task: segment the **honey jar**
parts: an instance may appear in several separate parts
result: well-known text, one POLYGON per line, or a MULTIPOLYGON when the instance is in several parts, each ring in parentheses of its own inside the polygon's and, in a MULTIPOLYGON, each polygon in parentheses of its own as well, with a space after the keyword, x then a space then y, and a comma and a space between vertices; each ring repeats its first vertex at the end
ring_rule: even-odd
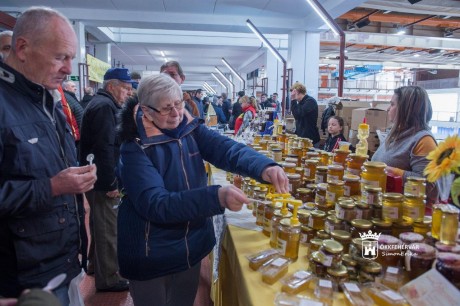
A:
POLYGON ((399 222, 403 220, 403 208, 404 198, 402 194, 396 193, 385 193, 383 196, 383 201, 382 214, 384 219, 394 222, 399 222))
POLYGON ((311 150, 313 151, 309 151, 306 153, 307 159, 311 159, 314 158, 318 159, 320 157, 319 153, 315 150, 311 150))
POLYGON ((276 162, 282 162, 282 149, 280 148, 273 148, 272 151, 272 159, 276 162))
POLYGON ((309 269, 311 270, 312 274, 317 276, 318 277, 325 277, 327 272, 327 268, 323 263, 325 259, 325 255, 322 252, 318 251, 313 251, 309 257, 309 269))
POLYGON ((288 259, 281 256, 275 256, 274 259, 264 266, 262 267, 260 271, 262 275, 262 281, 268 284, 272 285, 282 277, 288 272, 289 261, 288 259))
POLYGON ((361 198, 361 202, 365 203, 371 206, 377 206, 382 205, 382 189, 379 187, 365 186, 361 198))
POLYGON ((310 216, 310 211, 306 209, 299 209, 297 213, 298 218, 300 223, 303 225, 308 225, 308 221, 310 216))
POLYGON ((315 199, 315 203, 319 205, 326 205, 326 197, 327 183, 319 183, 317 186, 316 194, 315 199))
POLYGON ((411 279, 417 278, 417 277, 431 269, 432 266, 436 257, 436 250, 432 246, 422 243, 413 243, 408 246, 409 251, 407 253, 405 257, 405 265, 406 271, 409 271, 409 275, 411 279))
POLYGON ((340 230, 334 230, 332 231, 331 231, 330 235, 332 239, 340 243, 343 247, 343 252, 344 254, 348 253, 349 249, 349 247, 352 238, 350 233, 346 231, 340 230))
POLYGON ((271 205, 271 203, 272 202, 268 201, 261 200, 257 202, 256 211, 256 224, 263 227, 264 225, 265 207, 271 205))
POLYGON ((400 234, 406 232, 413 232, 413 223, 411 220, 407 219, 404 220, 399 222, 394 222, 392 226, 392 235, 395 237, 399 237, 400 234))
POLYGON ((297 189, 301 187, 301 177, 299 174, 295 173, 287 173, 286 175, 289 181, 289 190, 291 194, 297 194, 297 189))
POLYGON ((411 220, 414 222, 418 222, 423 221, 424 216, 425 212, 425 202, 424 197, 417 196, 412 194, 406 193, 404 197, 403 214, 403 218, 406 218, 411 220))
POLYGON ((327 274, 328 278, 332 281, 333 290, 336 291, 341 292, 342 290, 340 284, 347 282, 349 278, 347 268, 343 265, 341 264, 334 268, 327 268, 327 274))
POLYGON ((442 217, 442 210, 445 205, 443 204, 434 204, 432 207, 432 221, 431 234, 433 238, 438 240, 440 236, 440 232, 442 217))
POLYGON ((364 190, 364 186, 369 185, 373 187, 381 187, 384 193, 386 189, 386 182, 387 178, 386 174, 385 169, 387 165, 382 162, 378 162, 368 161, 363 163, 363 169, 361 175, 362 193, 364 190))
POLYGON ((315 183, 318 184, 323 183, 327 183, 327 173, 328 169, 327 166, 317 166, 316 168, 315 179, 315 183))
POLYGON ((350 174, 344 174, 343 179, 344 183, 344 196, 350 197, 353 196, 357 196, 361 195, 360 181, 360 177, 356 175, 350 174))
POLYGON ((328 233, 324 230, 320 230, 316 232, 315 238, 317 238, 323 240, 330 239, 330 234, 328 233))
POLYGON ((297 191, 297 199, 301 200, 303 203, 312 202, 315 200, 315 191, 311 189, 307 188, 298 188, 297 191))
POLYGON ((348 200, 342 200, 337 203, 336 202, 335 209, 337 219, 344 220, 350 222, 354 219, 355 219, 356 214, 355 207, 355 203, 350 199, 348 200))
POLYGON ((360 219, 371 220, 372 218, 370 206, 368 204, 360 202, 358 202, 355 207, 356 213, 356 219, 360 219))
POLYGON ((298 162, 298 158, 297 155, 293 154, 288 154, 286 158, 285 157, 285 162, 292 163, 294 163, 296 166, 297 167, 299 166, 298 162))
POLYGON ((323 230, 324 228, 325 221, 326 217, 326 213, 324 211, 318 210, 314 210, 310 212, 310 216, 308 226, 316 230, 323 230))
POLYGON ((318 251, 319 251, 322 245, 323 240, 316 238, 310 240, 310 245, 307 254, 308 256, 312 255, 313 252, 318 251))
POLYGON ((260 143, 258 143, 262 150, 267 150, 268 148, 268 140, 262 139, 258 142, 260 143))
POLYGON ((297 260, 300 240, 300 225, 295 225, 291 224, 291 220, 286 218, 285 218, 280 221, 278 228, 278 247, 281 251, 284 256, 292 260, 297 260))
POLYGON ((344 170, 343 166, 339 165, 330 165, 326 168, 328 168, 327 175, 327 180, 328 182, 335 181, 343 180, 344 170))
POLYGON ((310 241, 314 238, 316 234, 316 230, 305 225, 301 225, 300 243, 305 245, 309 245, 310 241))
POLYGON ((351 151, 347 151, 338 149, 339 150, 335 150, 333 158, 333 164, 340 165, 344 167, 345 167, 346 163, 346 160, 350 152, 351 151))
POLYGON ((296 164, 295 163, 287 162, 286 161, 281 163, 280 164, 286 174, 289 173, 295 173, 296 164))
POLYGON ((346 161, 346 170, 348 173, 360 176, 362 169, 363 164, 368 158, 368 156, 364 156, 353 154, 349 154, 349 155, 346 161))
POLYGON ((335 181, 331 181, 327 184, 326 195, 326 204, 329 206, 333 206, 338 199, 344 195, 344 182, 339 180, 333 180, 335 181))
POLYGON ((436 270, 439 272, 458 289, 460 290, 460 255, 452 253, 439 253, 437 257, 436 264, 436 270))
POLYGON ((408 195, 409 194, 416 197, 425 197, 426 193, 426 179, 422 177, 417 177, 411 176, 406 179, 406 182, 404 186, 404 195, 408 195))
POLYGON ((350 228, 352 238, 358 238, 360 237, 360 233, 366 233, 373 228, 373 224, 371 221, 362 219, 355 219, 351 221, 351 230, 350 228))
POLYGON ((350 254, 344 254, 342 257, 342 263, 347 269, 348 276, 351 282, 352 281, 357 281, 358 277, 357 267, 357 263, 352 257, 350 254))
POLYGON ((329 215, 326 217, 324 229, 327 233, 330 233, 335 230, 343 230, 344 228, 341 220, 336 217, 334 213, 333 215, 329 215))
POLYGON ((278 247, 278 230, 280 222, 283 218, 289 218, 293 215, 292 214, 291 212, 287 212, 286 216, 282 214, 281 210, 275 210, 272 219, 271 229, 272 229, 270 237, 270 246, 273 248, 277 249, 278 247))
POLYGON ((319 161, 317 160, 307 159, 305 162, 304 173, 304 177, 308 179, 315 179, 316 171, 319 161))
POLYGON ((393 222, 380 219, 372 219, 373 228, 374 232, 375 232, 387 235, 392 235, 392 223, 393 222))
POLYGON ((321 252, 325 254, 325 258, 323 262, 323 265, 327 267, 331 267, 336 268, 340 265, 342 260, 343 248, 342 244, 337 241, 330 239, 325 239, 327 240, 323 240, 322 245, 320 249, 321 252))
POLYGON ((422 235, 425 237, 428 232, 430 232, 432 222, 432 218, 428 216, 423 217, 423 221, 414 222, 413 226, 414 228, 414 232, 422 235))
POLYGON ((359 273, 358 279, 359 283, 365 283, 374 282, 379 278, 382 276, 382 264, 381 266, 378 262, 370 261, 369 260, 368 264, 364 265, 361 269, 359 273))
POLYGON ((325 151, 320 151, 319 153, 320 161, 320 165, 325 166, 327 166, 332 163, 332 157, 333 157, 332 153, 325 151))
POLYGON ((253 145, 258 145, 262 137, 260 136, 262 135, 256 135, 254 136, 253 145))
POLYGON ((447 205, 443 207, 441 224, 440 231, 440 242, 444 244, 450 245, 454 245, 456 244, 458 229, 458 224, 459 210, 452 205, 447 205))
POLYGON ((276 202, 278 203, 274 203, 270 202, 272 203, 266 205, 265 207, 264 216, 263 227, 263 231, 262 231, 265 236, 270 237, 272 230, 272 219, 276 210, 280 210, 282 207, 282 203, 276 202))

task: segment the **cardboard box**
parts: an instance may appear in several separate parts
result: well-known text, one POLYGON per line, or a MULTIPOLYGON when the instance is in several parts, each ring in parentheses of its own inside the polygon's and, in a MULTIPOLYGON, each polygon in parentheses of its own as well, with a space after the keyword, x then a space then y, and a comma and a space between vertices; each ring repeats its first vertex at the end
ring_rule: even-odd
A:
POLYGON ((385 130, 387 127, 387 111, 382 109, 370 108, 360 108, 352 110, 352 118, 351 129, 356 130, 358 129, 359 124, 363 122, 363 118, 366 118, 367 123, 369 126, 370 132, 376 132, 376 130, 385 130))

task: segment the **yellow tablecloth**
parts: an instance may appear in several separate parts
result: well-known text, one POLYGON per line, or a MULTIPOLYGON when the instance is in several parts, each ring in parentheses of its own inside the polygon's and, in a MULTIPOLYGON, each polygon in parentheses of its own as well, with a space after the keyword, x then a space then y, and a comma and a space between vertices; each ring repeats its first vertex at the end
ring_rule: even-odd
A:
MULTIPOLYGON (((279 281, 272 285, 268 285, 262 281, 260 272, 254 271, 250 269, 246 256, 263 250, 269 248, 269 239, 260 232, 253 231, 237 227, 231 225, 227 225, 224 238, 222 242, 221 257, 219 263, 219 279, 214 292, 215 296, 214 302, 216 306, 255 306, 259 305, 264 306, 273 305, 273 303, 276 293, 281 292, 281 284, 279 281)), ((299 252, 299 256, 298 260, 290 265, 288 274, 308 267, 308 263, 306 257, 307 247, 301 246, 299 252)), ((345 305, 343 293, 334 295, 334 305, 345 305)), ((307 291, 306 295, 312 294, 307 291)))

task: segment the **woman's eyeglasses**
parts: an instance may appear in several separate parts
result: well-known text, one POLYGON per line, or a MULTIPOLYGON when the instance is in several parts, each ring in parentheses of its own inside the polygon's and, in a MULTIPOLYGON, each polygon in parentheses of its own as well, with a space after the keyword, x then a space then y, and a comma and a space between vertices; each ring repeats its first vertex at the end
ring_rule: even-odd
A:
POLYGON ((151 106, 147 105, 144 105, 148 108, 158 113, 163 116, 166 116, 170 114, 174 108, 178 111, 184 108, 184 101, 176 101, 173 106, 166 107, 159 110, 151 106))

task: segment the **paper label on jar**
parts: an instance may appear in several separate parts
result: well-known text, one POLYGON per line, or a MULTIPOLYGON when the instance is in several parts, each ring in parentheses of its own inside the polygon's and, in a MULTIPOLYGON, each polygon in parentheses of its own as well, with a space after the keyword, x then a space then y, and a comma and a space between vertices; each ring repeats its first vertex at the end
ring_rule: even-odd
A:
POLYGON ((329 202, 335 202, 335 198, 336 194, 333 192, 327 191, 326 194, 326 201, 329 202))
POLYGON ((292 185, 293 184, 289 183, 289 191, 292 192, 292 185))
POLYGON ((313 224, 314 222, 312 217, 310 217, 308 223, 308 227, 313 228, 313 224))
POLYGON ((333 259, 332 256, 330 256, 326 255, 324 261, 323 260, 323 265, 327 267, 330 267, 332 264, 333 259))
POLYGON ((310 272, 306 271, 301 270, 303 271, 298 271, 293 274, 294 278, 300 279, 304 279, 310 276, 311 274, 310 272))
POLYGON ((400 300, 404 298, 399 294, 392 290, 384 290, 386 291, 382 291, 382 295, 383 294, 388 297, 394 301, 400 300))
POLYGON ((283 240, 278 238, 278 249, 281 249, 283 254, 285 254, 286 251, 287 241, 283 240))
POLYGON ((370 205, 374 204, 374 198, 375 198, 373 194, 365 193, 364 192, 365 203, 369 204, 370 205))
POLYGON ((304 171, 304 176, 309 178, 310 176, 310 169, 309 168, 305 168, 304 171))
POLYGON ((332 288, 332 282, 329 280, 320 279, 319 282, 319 286, 322 287, 328 288, 332 288))
POLYGON ((387 273, 396 274, 398 274, 399 270, 398 268, 394 267, 388 267, 387 269, 387 273))
POLYGON ((275 260, 271 262, 271 265, 278 267, 282 266, 283 265, 287 262, 287 260, 282 258, 279 258, 275 259, 275 260))
POLYGON ((361 209, 357 209, 356 212, 356 219, 362 219, 363 211, 361 209))
POLYGON ((317 194, 316 195, 316 199, 315 199, 318 205, 319 204, 324 204, 325 202, 325 197, 321 195, 317 194))
POLYGON ((331 181, 338 181, 339 180, 339 176, 332 175, 328 175, 328 179, 331 181))
POLYGON ((419 185, 407 184, 406 185, 407 193, 409 193, 415 196, 420 196, 420 189, 421 189, 419 185))
POLYGON ((393 207, 383 206, 382 211, 382 213, 384 217, 389 219, 396 220, 399 218, 399 211, 398 207, 393 207))
POLYGON ((347 171, 352 174, 354 175, 358 175, 359 176, 361 171, 358 169, 347 168, 347 171))
POLYGON ((265 219, 264 217, 264 230, 267 232, 271 233, 272 229, 271 224, 271 220, 265 219))
POLYGON ((350 197, 348 196, 350 196, 351 188, 350 186, 346 186, 345 184, 344 189, 344 196, 350 197))
POLYGON ((308 235, 303 233, 301 233, 300 236, 300 242, 303 243, 307 243, 308 241, 308 235))
POLYGON ((413 219, 419 219, 423 217, 423 215, 421 215, 421 209, 416 207, 406 207, 408 206, 404 207, 405 213, 408 216, 413 219))
POLYGON ((321 175, 316 175, 315 178, 315 183, 323 183, 324 181, 323 176, 321 175))
POLYGON ((344 219, 345 211, 344 209, 340 208, 339 209, 339 210, 337 214, 337 218, 342 219, 344 219))
POLYGON ((380 187, 379 182, 380 181, 374 181, 363 179, 362 178, 361 182, 363 185, 367 185, 373 187, 380 187))
POLYGON ((360 290, 358 286, 354 283, 344 283, 345 288, 349 291, 352 292, 360 292, 360 290))

